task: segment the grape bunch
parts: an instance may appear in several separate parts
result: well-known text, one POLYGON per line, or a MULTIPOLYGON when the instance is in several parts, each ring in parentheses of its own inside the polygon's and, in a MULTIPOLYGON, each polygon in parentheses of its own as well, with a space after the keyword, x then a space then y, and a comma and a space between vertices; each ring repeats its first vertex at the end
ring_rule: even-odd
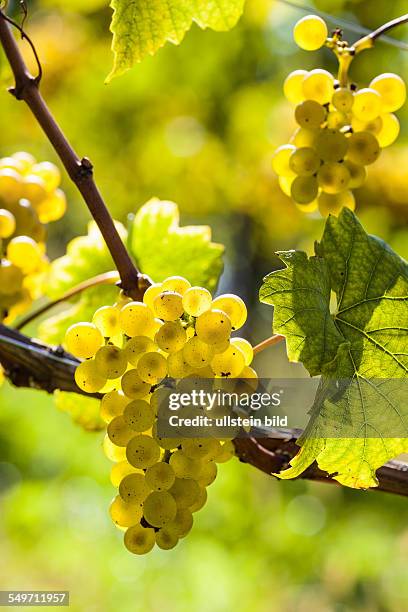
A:
POLYGON ((201 287, 192 287, 185 278, 174 276, 147 288, 142 302, 130 300, 122 295, 114 306, 102 306, 94 314, 92 323, 77 323, 68 328, 65 338, 66 349, 82 360, 75 373, 76 384, 87 393, 103 393, 100 408, 101 416, 108 426, 103 445, 105 454, 114 463, 110 479, 119 492, 110 506, 110 515, 115 525, 125 531, 124 544, 131 553, 140 554, 148 553, 155 545, 163 549, 172 549, 190 530, 193 523, 193 513, 202 508, 207 498, 206 488, 217 478, 217 464, 229 460, 235 452, 230 436, 219 440, 214 437, 180 438, 159 437, 158 428, 158 412, 175 384, 215 379, 222 385, 224 379, 244 379, 257 384, 257 375, 250 366, 253 356, 252 346, 245 339, 231 336, 232 331, 240 328, 246 322, 247 310, 244 302, 236 295, 226 294, 213 299, 209 291, 201 287))
MULTIPOLYGON (((353 190, 362 186, 366 178, 366 166, 373 164, 378 158, 382 149, 392 144, 398 136, 400 127, 394 112, 403 106, 406 98, 406 86, 401 77, 392 73, 381 74, 373 79, 368 87, 358 88, 352 83, 341 85, 330 72, 322 69, 314 69, 310 71, 296 70, 289 74, 284 83, 284 95, 295 107, 294 115, 298 126, 289 143, 279 147, 274 154, 272 165, 279 178, 279 183, 283 192, 292 198, 301 210, 308 212, 318 209, 322 215, 338 214, 342 207, 355 208, 353 190)), ((326 43, 333 48, 339 35, 338 30, 329 39, 326 23, 319 17, 311 15, 299 20, 294 28, 294 40, 304 50, 316 50, 326 43)))
POLYGON ((21 312, 30 306, 31 302, 39 296, 40 278, 47 268, 48 263, 45 246, 46 229, 45 225, 62 217, 66 209, 66 201, 64 193, 58 187, 61 179, 59 169, 50 162, 37 163, 33 156, 25 152, 18 152, 11 156, 0 159, 0 244, 1 248, 0 271, 0 319, 12 320, 21 312))

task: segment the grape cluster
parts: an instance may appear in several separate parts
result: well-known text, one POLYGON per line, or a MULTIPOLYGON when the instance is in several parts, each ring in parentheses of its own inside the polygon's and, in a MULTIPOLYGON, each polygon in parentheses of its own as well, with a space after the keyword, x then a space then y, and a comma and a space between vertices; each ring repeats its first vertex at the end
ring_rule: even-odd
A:
POLYGON ((66 201, 64 193, 58 188, 60 181, 60 173, 57 167, 49 162, 37 163, 31 155, 25 152, 18 152, 12 156, 0 159, 0 241, 1 249, 0 272, 0 320, 6 317, 10 320, 27 308, 38 295, 40 275, 46 270, 48 262, 45 252, 46 224, 62 217, 66 209, 66 201))
MULTIPOLYGON (((318 209, 322 215, 337 214, 342 207, 355 208, 355 199, 352 190, 363 185, 366 178, 366 167, 377 160, 382 149, 393 143, 399 134, 399 121, 393 113, 404 104, 406 97, 406 86, 401 77, 392 73, 381 74, 372 80, 368 87, 358 88, 354 85, 340 86, 331 73, 322 69, 315 69, 310 71, 296 70, 289 74, 284 83, 284 95, 295 107, 295 117, 298 127, 288 144, 281 146, 276 150, 272 162, 273 168, 278 175, 282 191, 293 199, 300 209, 306 212, 318 209)), ((302 18, 295 26, 294 37, 296 42, 302 49, 315 50, 325 44, 328 34, 326 23, 319 17, 313 15, 302 18)))
POLYGON ((122 296, 114 306, 103 306, 95 312, 92 323, 76 323, 67 330, 65 340, 66 349, 83 360, 75 371, 76 384, 87 393, 102 392, 101 416, 108 426, 104 442, 104 453, 115 463, 111 475, 112 484, 119 490, 110 507, 110 515, 116 526, 125 531, 124 542, 128 550, 137 554, 148 553, 156 544, 163 549, 173 548, 191 529, 194 513, 206 503, 206 489, 217 476, 217 464, 229 460, 235 452, 230 437, 219 440, 214 437, 176 438, 159 437, 157 416, 159 407, 165 403, 172 385, 212 379, 232 379, 241 378, 256 383, 257 375, 250 366, 253 356, 252 346, 244 338, 231 337, 231 333, 246 322, 247 310, 243 301, 235 295, 226 294, 213 299, 209 291, 201 287, 192 287, 185 278, 175 276, 148 287, 141 303, 122 296))

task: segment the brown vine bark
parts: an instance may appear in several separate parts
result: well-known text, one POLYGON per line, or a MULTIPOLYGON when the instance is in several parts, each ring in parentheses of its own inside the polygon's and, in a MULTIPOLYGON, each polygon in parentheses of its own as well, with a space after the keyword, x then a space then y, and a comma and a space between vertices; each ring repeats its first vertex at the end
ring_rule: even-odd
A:
MULTIPOLYGON (((46 391, 50 393, 57 389, 86 395, 75 385, 74 374, 78 360, 58 347, 51 347, 31 339, 17 331, 0 324, 0 361, 10 381, 17 387, 29 387, 46 391)), ((296 442, 301 430, 271 430, 271 438, 256 439, 252 437, 238 438, 234 440, 237 455, 239 459, 270 475, 286 468, 299 449, 296 442)), ((408 465, 397 461, 391 461, 378 470, 379 487, 375 490, 408 496, 408 465)), ((302 474, 301 478, 315 481, 336 483, 332 476, 319 469, 315 463, 302 474)))

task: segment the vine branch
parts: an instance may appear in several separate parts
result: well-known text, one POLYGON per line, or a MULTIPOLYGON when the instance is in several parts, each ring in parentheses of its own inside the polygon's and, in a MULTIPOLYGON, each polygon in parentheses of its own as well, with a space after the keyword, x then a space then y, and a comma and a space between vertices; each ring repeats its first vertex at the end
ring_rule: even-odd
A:
MULTIPOLYGON (((60 347, 54 348, 33 340, 18 332, 0 324, 0 361, 8 378, 15 386, 41 389, 50 393, 58 389, 91 397, 79 389, 74 381, 74 373, 79 361, 60 347)), ((285 429, 271 429, 269 438, 258 439, 251 437, 235 438, 234 443, 237 456, 242 462, 247 463, 270 475, 285 469, 299 450, 295 440, 301 435, 301 430, 285 429)), ((391 461, 377 471, 379 486, 375 490, 408 496, 408 465, 397 461, 391 461)), ((315 462, 298 478, 338 484, 332 476, 319 469, 315 462)), ((101 397, 98 393, 93 397, 101 397)))
MULTIPOLYGON (((126 294, 136 299, 140 299, 149 281, 139 272, 122 241, 100 192, 93 178, 93 166, 90 160, 84 156, 81 160, 72 147, 51 113, 39 90, 39 78, 31 75, 26 65, 9 25, 10 20, 0 9, 0 41, 14 76, 15 86, 8 90, 17 100, 23 100, 28 106, 59 157, 69 176, 80 192, 106 243, 119 273, 121 281, 121 287, 126 294)), ((28 38, 23 30, 19 28, 26 40, 28 38)), ((33 43, 28 39, 37 56, 33 43)))
POLYGON ((386 23, 367 35, 358 40, 353 46, 354 50, 356 54, 366 49, 371 48, 374 44, 375 40, 388 32, 396 27, 400 26, 404 24, 408 23, 408 14, 405 14, 386 23))

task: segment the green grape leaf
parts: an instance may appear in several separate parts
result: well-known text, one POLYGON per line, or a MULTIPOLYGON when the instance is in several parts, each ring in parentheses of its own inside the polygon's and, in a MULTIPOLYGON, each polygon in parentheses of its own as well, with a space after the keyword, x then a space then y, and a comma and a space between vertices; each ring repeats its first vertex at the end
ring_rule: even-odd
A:
POLYGON ((390 459, 408 450, 408 410, 406 403, 408 372, 408 264, 380 239, 366 233, 356 217, 350 210, 344 208, 339 217, 328 217, 322 241, 315 246, 315 256, 309 258, 303 252, 288 252, 279 254, 286 268, 267 275, 260 291, 260 301, 274 306, 274 331, 286 337, 289 360, 302 362, 312 376, 322 376, 307 428, 298 442, 301 448, 288 469, 278 475, 282 478, 293 478, 299 475, 314 461, 343 485, 356 488, 377 486, 376 470, 390 459))
POLYGON ((174 0, 113 0, 110 5, 114 12, 110 28, 113 34, 112 48, 114 55, 114 64, 112 70, 107 78, 108 82, 115 76, 122 74, 131 68, 135 63, 139 62, 147 55, 153 55, 167 42, 179 44, 194 21, 203 29, 209 27, 217 31, 226 31, 232 28, 237 22, 243 11, 244 0, 174 0))
POLYGON ((157 283, 169 276, 176 275, 184 276, 194 285, 204 286, 212 292, 215 288, 223 268, 222 255, 224 251, 223 245, 211 242, 211 229, 207 226, 179 226, 179 211, 176 203, 152 199, 139 209, 134 218, 130 229, 129 242, 129 247, 142 272, 148 275, 157 283))
MULTIPOLYGON (((58 299, 71 288, 93 277, 115 269, 114 263, 107 247, 95 223, 90 222, 87 235, 74 238, 67 246, 67 250, 65 255, 53 261, 44 288, 44 292, 50 299, 58 299)), ((73 299, 71 305, 47 320, 39 326, 38 334, 42 340, 55 344, 62 343, 66 330, 72 323, 91 320, 96 309, 105 304, 111 304, 117 299, 118 291, 114 285, 99 285, 83 291, 80 295, 73 299)), ((127 233, 122 224, 115 222, 118 230, 123 240, 127 240, 127 233)))
POLYGON ((81 395, 60 391, 55 391, 54 396, 55 405, 62 411, 68 413, 71 417, 73 421, 82 427, 87 431, 99 431, 105 428, 106 425, 101 418, 99 412, 99 400, 81 395))

